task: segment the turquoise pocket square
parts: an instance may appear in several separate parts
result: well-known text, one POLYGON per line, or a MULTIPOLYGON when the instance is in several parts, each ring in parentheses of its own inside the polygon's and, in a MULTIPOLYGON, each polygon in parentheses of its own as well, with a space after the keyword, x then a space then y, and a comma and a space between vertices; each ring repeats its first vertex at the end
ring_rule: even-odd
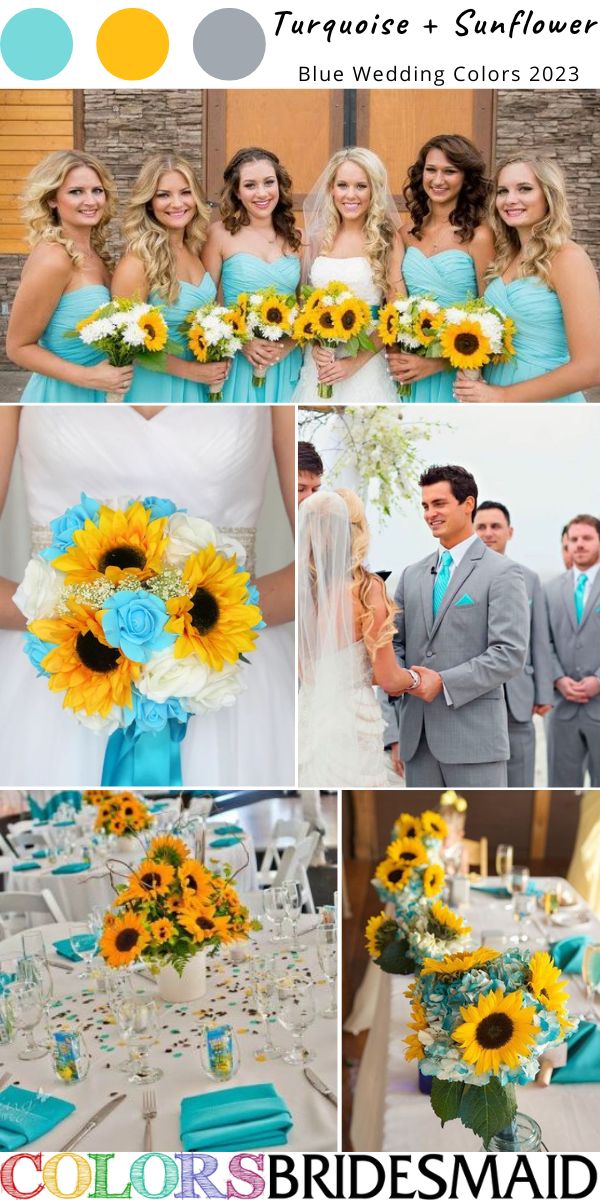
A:
POLYGON ((474 601, 468 594, 464 594, 455 603, 455 607, 461 607, 474 605, 474 601))

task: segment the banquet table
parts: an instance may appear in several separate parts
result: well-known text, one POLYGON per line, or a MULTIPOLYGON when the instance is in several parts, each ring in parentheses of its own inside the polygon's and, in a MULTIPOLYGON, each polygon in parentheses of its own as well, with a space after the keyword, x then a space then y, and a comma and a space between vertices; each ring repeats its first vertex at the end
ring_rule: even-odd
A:
MULTIPOLYGON (((159 1112, 153 1124, 154 1150, 172 1151, 180 1148, 179 1111, 181 1098, 256 1083, 272 1083, 289 1108, 294 1123, 288 1134, 289 1151, 335 1151, 337 1144, 337 1109, 307 1083, 302 1070, 279 1060, 257 1062, 252 1055, 262 1037, 262 1023, 253 1009, 249 985, 249 960, 257 954, 274 952, 278 948, 263 930, 246 943, 247 957, 239 966, 231 963, 227 949, 209 960, 208 991, 202 999, 186 1004, 167 1004, 159 999, 159 1033, 149 1056, 150 1064, 162 1067, 164 1076, 155 1086, 159 1112), (240 1049, 240 1070, 228 1084, 215 1083, 203 1073, 200 1061, 200 1034, 204 1022, 228 1023, 234 1027, 240 1049)), ((111 1013, 107 995, 82 986, 78 965, 70 972, 52 968, 54 992, 50 1024, 73 1026, 83 1033, 92 1060, 87 1079, 69 1086, 56 1079, 49 1056, 28 1063, 17 1059, 18 1041, 0 1047, 0 1073, 11 1071, 11 1083, 66 1099, 76 1105, 76 1111, 42 1138, 28 1144, 28 1149, 53 1150, 67 1141, 106 1101, 124 1091, 127 1098, 77 1148, 82 1151, 110 1150, 141 1151, 143 1147, 142 1087, 128 1081, 128 1077, 117 1066, 128 1054, 111 1013)), ((314 917, 305 915, 299 921, 299 933, 308 948, 294 960, 288 945, 277 952, 281 966, 314 981, 317 1010, 325 1009, 330 994, 317 961, 314 917)), ((313 1068, 332 1090, 337 1091, 337 1021, 318 1017, 304 1034, 304 1045, 315 1052, 313 1068)), ((64 925, 42 927, 50 961, 57 959, 51 944, 67 933, 64 925)), ((0 944, 0 959, 21 951, 17 935, 0 944)), ((272 1026, 275 1045, 290 1047, 291 1035, 277 1024, 272 1026)), ((144 978, 149 994, 157 995, 156 984, 144 978)))
MULTIPOLYGON (((419 1092, 417 1065, 404 1059, 404 1039, 409 1032, 410 1006, 405 994, 412 977, 386 974, 370 963, 361 989, 360 1008, 372 1018, 357 1080, 350 1133, 354 1151, 480 1151, 482 1141, 455 1119, 443 1127, 431 1108, 430 1097, 419 1092)), ((540 1124, 545 1146, 551 1151, 591 1151, 598 1143, 598 1113, 600 1109, 600 1083, 555 1084, 543 1089, 535 1084, 517 1088, 518 1108, 540 1124)), ((600 922, 578 896, 579 911, 563 909, 556 919, 568 924, 551 924, 540 909, 535 910, 532 920, 516 926, 510 901, 490 896, 472 886, 468 905, 457 910, 473 929, 473 947, 480 945, 482 932, 487 932, 486 944, 494 946, 490 931, 514 937, 525 934, 529 940, 522 945, 527 951, 548 950, 549 944, 565 937, 586 935, 600 944, 600 922)), ((582 1015, 588 1007, 580 975, 565 974, 570 996, 569 1008, 572 1015, 582 1015)), ((556 879, 535 878, 532 883, 543 892, 556 884, 556 879)), ((484 884, 498 888, 500 881, 490 877, 484 884)), ((355 1011, 352 1029, 358 1029, 355 1011)), ((573 893, 564 880, 560 883, 573 893)))

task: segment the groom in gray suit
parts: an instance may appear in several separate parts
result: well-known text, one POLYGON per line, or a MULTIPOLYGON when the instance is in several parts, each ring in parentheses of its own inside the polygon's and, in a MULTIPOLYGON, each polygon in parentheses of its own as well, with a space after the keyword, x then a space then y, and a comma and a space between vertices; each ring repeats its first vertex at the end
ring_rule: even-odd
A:
MULTIPOLYGON (((507 766, 509 787, 533 788, 535 772, 535 734, 533 714, 543 716, 551 710, 554 700, 554 692, 550 642, 544 593, 539 577, 533 570, 520 564, 526 587, 529 607, 529 633, 527 657, 523 670, 505 683, 505 691, 508 713, 508 728, 510 747, 510 758, 507 766)), ((477 506, 474 525, 475 531, 489 549, 504 555, 513 534, 508 508, 500 501, 484 501, 477 506)))
POLYGON ((549 784, 553 787, 577 788, 583 786, 586 758, 592 787, 600 787, 600 520, 588 514, 579 514, 569 523, 567 530, 573 567, 546 586, 546 595, 553 652, 553 666, 556 706, 549 721, 548 755, 549 784))
POLYGON ((404 570, 395 597, 399 609, 395 645, 398 661, 416 673, 415 684, 398 702, 400 753, 405 762, 407 786, 486 787, 506 786, 509 749, 507 713, 503 685, 524 668, 528 640, 529 608, 523 575, 518 565, 487 549, 472 527, 478 492, 474 477, 461 466, 432 466, 420 478, 423 514, 433 536, 440 542, 438 551, 404 570))

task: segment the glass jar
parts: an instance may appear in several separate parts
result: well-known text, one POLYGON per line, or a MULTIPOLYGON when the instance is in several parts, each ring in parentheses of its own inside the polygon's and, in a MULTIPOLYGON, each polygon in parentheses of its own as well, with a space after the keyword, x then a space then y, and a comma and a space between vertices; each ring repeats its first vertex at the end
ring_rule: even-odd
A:
POLYGON ((537 1151, 543 1148, 541 1128, 533 1118, 521 1113, 517 1113, 511 1126, 497 1134, 490 1141, 488 1152, 510 1152, 527 1153, 537 1151))

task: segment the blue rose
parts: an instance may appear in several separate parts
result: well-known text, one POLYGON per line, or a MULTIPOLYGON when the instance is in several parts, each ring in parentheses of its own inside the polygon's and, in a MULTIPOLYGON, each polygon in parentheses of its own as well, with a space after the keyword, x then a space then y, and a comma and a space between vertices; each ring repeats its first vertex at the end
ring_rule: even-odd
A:
POLYGON ((77 530, 84 528, 85 522, 89 519, 95 522, 100 506, 98 501, 89 497, 85 493, 81 493, 80 503, 69 508, 59 517, 54 519, 50 522, 53 538, 51 546, 41 550, 41 556, 51 562, 74 544, 73 535, 77 530))
POLYGON ((161 703, 149 699, 134 689, 132 690, 133 706, 128 712, 128 724, 135 724, 136 732, 143 733, 153 732, 157 733, 162 732, 169 720, 174 719, 182 723, 187 723, 189 716, 178 699, 173 698, 161 703))
POLYGON ((143 507, 150 508, 152 519, 156 519, 170 516, 174 513, 179 511, 183 512, 188 511, 184 508, 179 508, 169 499, 153 496, 148 496, 142 500, 143 507))
MULTIPOLYGON (((258 606, 260 609, 260 596, 257 587, 253 584, 247 584, 248 599, 244 603, 258 606)), ((261 619, 253 628, 258 630, 266 628, 266 622, 261 619)))
POLYGON ((141 590, 133 592, 123 591, 113 594, 106 602, 102 618, 102 625, 108 644, 114 647, 118 647, 127 658, 135 662, 145 663, 149 661, 153 654, 170 646, 175 640, 175 635, 164 631, 164 627, 168 619, 168 614, 163 600, 151 593, 141 590))
POLYGON ((26 632, 24 636, 24 651, 39 676, 49 677, 49 673, 41 665, 42 659, 56 646, 42 640, 31 632, 26 632))

